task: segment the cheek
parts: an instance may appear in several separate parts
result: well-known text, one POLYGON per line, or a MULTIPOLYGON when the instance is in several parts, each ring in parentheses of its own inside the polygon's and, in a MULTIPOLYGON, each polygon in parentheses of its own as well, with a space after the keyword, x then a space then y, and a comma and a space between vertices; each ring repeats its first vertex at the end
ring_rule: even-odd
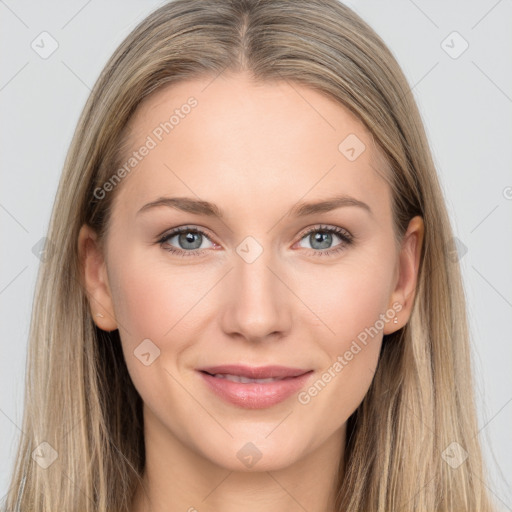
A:
POLYGON ((197 322, 194 322, 194 306, 201 308, 198 303, 208 290, 208 276, 202 276, 199 268, 187 270, 166 264, 164 259, 144 257, 134 251, 134 255, 124 254, 122 259, 118 258, 113 271, 109 274, 115 314, 122 343, 122 347, 129 373, 136 388, 145 401, 156 407, 165 400, 178 400, 181 396, 173 378, 182 354, 190 344, 190 339, 196 339, 194 330, 198 330, 197 322))
POLYGON ((173 310, 173 303, 172 299, 174 294, 176 302, 178 298, 176 294, 164 293, 164 291, 169 284, 165 276, 161 274, 152 266, 126 258, 116 269, 112 279, 113 285, 112 290, 115 314, 123 339, 130 339, 131 344, 141 338, 158 339, 164 331, 166 324, 168 330, 169 319, 165 312, 173 310))
POLYGON ((389 300, 388 283, 378 272, 372 272, 370 268, 365 272, 355 270, 351 272, 344 272, 339 278, 339 287, 336 294, 331 294, 329 302, 329 315, 334 321, 333 330, 344 339, 356 337, 364 329, 374 325, 380 314, 384 312, 389 300))
POLYGON ((371 377, 370 370, 376 366, 381 345, 383 324, 380 315, 385 312, 388 299, 385 288, 369 275, 360 275, 343 279, 343 285, 337 294, 331 296, 328 305, 329 310, 325 313, 330 327, 335 333, 324 339, 329 340, 324 347, 329 357, 329 367, 337 373, 343 373, 343 380, 348 379, 344 385, 350 384, 355 389, 361 386, 357 382, 366 382, 364 376, 371 377), (336 361, 340 362, 340 357, 343 368, 331 368, 336 361))
POLYGON ((338 300, 331 306, 329 327, 336 333, 322 337, 321 347, 325 355, 325 363, 308 386, 297 395, 298 402, 303 406, 302 412, 304 420, 303 427, 315 418, 323 418, 323 427, 325 432, 334 432, 349 418, 361 403, 371 384, 377 366, 382 340, 382 332, 374 327, 380 313, 382 301, 379 297, 359 291, 345 305, 338 300))
POLYGON ((311 298, 311 309, 322 313, 318 315, 329 328, 328 334, 324 325, 315 326, 315 331, 321 331, 325 334, 321 338, 322 349, 326 353, 325 364, 313 386, 303 394, 301 403, 310 403, 313 409, 318 408, 318 413, 333 407, 333 429, 340 418, 346 419, 358 407, 365 395, 372 381, 378 361, 383 336, 382 332, 386 323, 392 322, 394 311, 388 311, 392 278, 393 261, 391 257, 378 259, 375 254, 360 255, 352 261, 348 259, 335 271, 329 270, 329 279, 323 279, 327 286, 322 288, 312 287, 312 282, 308 281, 308 290, 304 290, 311 298))
POLYGON ((320 319, 329 327, 330 335, 325 336, 329 341, 329 354, 343 349, 346 344, 377 324, 378 331, 384 327, 378 321, 381 314, 386 312, 388 307, 392 288, 392 274, 393 262, 391 257, 382 254, 379 258, 373 251, 351 255, 335 267, 321 269, 313 276, 303 281, 307 287, 302 293, 302 297, 308 297, 308 303, 313 311, 317 312, 320 319), (322 287, 318 285, 324 283, 322 287))
POLYGON ((135 252, 132 256, 124 256, 117 265, 109 278, 113 285, 112 290, 116 318, 120 324, 120 330, 124 330, 129 337, 141 336, 150 338, 161 339, 178 325, 192 307, 198 302, 208 289, 208 276, 202 271, 200 265, 188 268, 177 265, 172 265, 165 261, 165 255, 157 258, 135 252))

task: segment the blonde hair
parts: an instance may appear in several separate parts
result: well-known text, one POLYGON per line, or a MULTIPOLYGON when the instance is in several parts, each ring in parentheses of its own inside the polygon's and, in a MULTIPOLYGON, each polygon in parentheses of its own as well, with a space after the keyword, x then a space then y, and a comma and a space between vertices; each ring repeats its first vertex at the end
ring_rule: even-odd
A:
POLYGON ((422 215, 426 227, 413 312, 405 327, 384 337, 378 368, 368 393, 348 421, 343 478, 339 477, 335 511, 492 511, 485 486, 482 457, 477 432, 465 299, 458 262, 452 257, 452 230, 419 112, 401 68, 383 41, 356 13, 336 0, 176 0, 160 7, 140 23, 115 51, 103 70, 83 110, 66 159, 49 226, 53 255, 40 266, 29 337, 23 425, 6 506, 8 511, 127 512, 145 463, 141 399, 130 379, 122 353, 118 331, 104 332, 94 325, 82 280, 77 241, 80 227, 86 222, 104 236, 116 190, 97 201, 93 191, 108 181, 121 162, 126 125, 142 99, 163 85, 193 78, 215 76, 224 71, 249 71, 256 81, 286 80, 313 88, 345 106, 364 123, 389 163, 395 230, 402 237, 412 216, 422 215), (455 442, 469 454, 457 468, 445 461, 444 450, 455 442), (57 459, 45 470, 31 456, 37 447, 50 457, 54 448, 57 459))

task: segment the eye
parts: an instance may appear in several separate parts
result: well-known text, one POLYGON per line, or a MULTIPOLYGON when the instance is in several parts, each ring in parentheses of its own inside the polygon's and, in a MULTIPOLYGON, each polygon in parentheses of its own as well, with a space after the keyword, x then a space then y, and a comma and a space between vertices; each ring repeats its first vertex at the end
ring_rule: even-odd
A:
POLYGON ((317 226, 309 230, 302 236, 301 241, 304 240, 310 245, 306 248, 312 249, 314 255, 331 255, 340 252, 353 243, 354 237, 347 230, 334 226, 317 226), (332 245, 336 238, 340 239, 341 242, 332 247, 332 245))
MULTIPOLYGON (((206 233, 197 227, 183 226, 172 230, 161 237, 158 241, 159 245, 165 250, 179 256, 200 256, 204 250, 215 246, 206 233), (203 246, 204 241, 209 241, 210 245, 203 246)), ((305 240, 309 245, 305 249, 311 249, 313 255, 333 255, 343 250, 353 243, 354 237, 347 230, 334 226, 318 226, 310 229, 302 236, 300 241, 305 240), (331 247, 336 238, 342 241, 331 247)))
POLYGON ((203 249, 211 248, 214 244, 209 239, 206 233, 200 229, 195 227, 184 226, 175 229, 161 237, 158 241, 162 248, 172 253, 182 256, 197 255, 202 252, 203 249), (204 247, 202 243, 209 240, 211 245, 204 247))

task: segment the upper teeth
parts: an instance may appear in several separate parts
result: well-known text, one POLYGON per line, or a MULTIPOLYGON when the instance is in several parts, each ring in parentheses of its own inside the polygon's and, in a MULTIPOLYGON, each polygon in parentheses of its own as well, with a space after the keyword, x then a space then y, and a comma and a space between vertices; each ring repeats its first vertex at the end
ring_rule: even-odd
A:
POLYGON ((214 377, 220 378, 224 378, 231 381, 235 382, 244 383, 265 383, 272 382, 283 379, 279 378, 274 378, 254 379, 241 376, 226 374, 214 374, 214 377))

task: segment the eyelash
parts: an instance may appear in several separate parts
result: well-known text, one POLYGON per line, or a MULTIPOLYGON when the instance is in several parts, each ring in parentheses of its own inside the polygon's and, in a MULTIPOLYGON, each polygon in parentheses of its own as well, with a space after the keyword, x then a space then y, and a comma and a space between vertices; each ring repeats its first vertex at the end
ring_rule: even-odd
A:
MULTIPOLYGON (((334 234, 338 235, 342 242, 333 248, 324 250, 318 250, 310 249, 315 256, 332 256, 344 250, 354 242, 354 236, 344 229, 336 227, 322 226, 318 226, 310 229, 301 236, 300 240, 315 232, 320 232, 334 234)), ((172 246, 163 247, 170 238, 182 233, 191 233, 200 234, 209 239, 208 233, 198 228, 185 226, 175 229, 161 237, 157 242, 163 249, 180 257, 197 256, 201 255, 207 249, 198 249, 190 251, 179 250, 172 246)))

